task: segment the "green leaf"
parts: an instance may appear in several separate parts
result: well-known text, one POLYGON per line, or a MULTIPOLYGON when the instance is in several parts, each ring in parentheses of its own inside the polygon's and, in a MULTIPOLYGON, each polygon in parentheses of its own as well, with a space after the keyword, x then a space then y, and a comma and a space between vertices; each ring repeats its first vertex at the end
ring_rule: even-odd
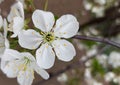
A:
POLYGON ((59 17, 55 15, 55 22, 59 17))
POLYGON ((89 49, 93 47, 93 45, 99 44, 97 42, 91 41, 82 41, 83 44, 88 46, 89 49))
POLYGON ((75 77, 69 80, 68 81, 66 85, 79 85, 80 81, 80 79, 75 77))
POLYGON ((111 52, 116 51, 116 52, 120 52, 120 49, 116 48, 112 46, 109 46, 105 51, 104 49, 104 54, 108 55, 109 56, 111 52))
POLYGON ((111 80, 110 85, 119 85, 119 84, 112 81, 111 80))
POLYGON ((93 59, 91 66, 91 72, 93 76, 95 76, 99 74, 101 75, 99 76, 103 76, 105 73, 106 72, 103 66, 99 63, 97 59, 93 59))
POLYGON ((120 73, 120 67, 113 69, 113 72, 119 75, 120 73))

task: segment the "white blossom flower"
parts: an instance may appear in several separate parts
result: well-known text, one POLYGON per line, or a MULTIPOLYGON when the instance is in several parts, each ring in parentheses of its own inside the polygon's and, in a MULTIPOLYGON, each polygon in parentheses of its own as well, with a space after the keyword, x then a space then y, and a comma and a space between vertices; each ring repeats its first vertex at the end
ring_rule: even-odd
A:
POLYGON ((113 72, 109 72, 104 75, 105 81, 109 82, 113 80, 115 78, 115 74, 113 72))
POLYGON ((17 0, 15 1, 20 1, 23 5, 25 9, 26 7, 26 5, 25 0, 17 0))
POLYGON ((24 18, 24 11, 22 3, 18 1, 18 2, 12 5, 11 8, 10 13, 9 13, 7 18, 9 22, 12 22, 14 17, 19 17, 17 16, 24 18))
POLYGON ((100 17, 104 16, 105 7, 101 7, 103 6, 99 7, 93 7, 91 11, 96 14, 96 17, 100 17))
POLYGON ((49 74, 43 69, 42 69, 36 64, 36 60, 35 59, 31 54, 27 52, 23 52, 21 53, 15 50, 10 49, 6 49, 3 56, 2 57, 1 64, 1 68, 4 73, 4 75, 5 73, 7 77, 12 78, 16 78, 17 76, 17 80, 20 85, 31 85, 33 81, 34 77, 34 71, 35 71, 40 75, 41 75, 42 78, 47 79, 49 78, 49 74))
POLYGON ((115 68, 120 67, 120 53, 118 52, 111 52, 110 56, 109 57, 108 63, 114 67, 115 68))
POLYGON ((86 55, 87 57, 91 57, 95 55, 96 53, 97 55, 97 50, 96 46, 93 46, 93 48, 87 51, 86 55))
POLYGON ((104 85, 100 82, 99 82, 92 77, 91 70, 90 68, 86 68, 85 71, 85 75, 84 73, 86 83, 89 85, 104 85))
POLYGON ((92 6, 93 5, 86 0, 84 0, 83 3, 86 10, 91 10, 92 6))
POLYGON ((91 71, 91 69, 90 68, 86 68, 85 71, 85 75, 84 73, 85 78, 92 78, 91 71))
POLYGON ((70 15, 65 15, 58 19, 55 25, 55 20, 54 15, 50 12, 46 12, 41 10, 37 10, 33 12, 32 18, 33 22, 36 28, 37 28, 42 31, 38 32, 37 32, 31 29, 27 30, 28 31, 22 30, 24 31, 20 33, 18 37, 19 37, 19 44, 23 47, 29 49, 34 49, 38 48, 36 52, 36 57, 38 65, 42 68, 48 69, 49 68, 53 66, 55 59, 55 53, 59 60, 66 61, 71 61, 76 54, 76 52, 74 46, 69 42, 64 39, 60 39, 63 38, 69 38, 75 35, 77 32, 79 28, 79 24, 77 20, 74 16, 70 15), (40 44, 42 46, 39 48, 40 44))
POLYGON ((117 76, 117 74, 113 80, 113 82, 118 84, 119 85, 120 85, 120 76, 117 76))
POLYGON ((57 80, 62 83, 63 82, 67 82, 68 78, 67 74, 64 73, 62 74, 61 75, 57 77, 57 80))
POLYGON ((22 29, 24 26, 24 11, 23 4, 22 3, 18 1, 18 2, 14 4, 11 8, 10 14, 8 16, 8 21, 10 22, 9 29, 8 30, 13 32, 14 34, 10 37, 16 37, 22 29))
POLYGON ((90 11, 95 14, 96 17, 103 17, 105 13, 104 12, 106 8, 106 6, 107 0, 94 0, 92 1, 88 0, 84 0, 83 3, 86 10, 90 11))
POLYGON ((9 42, 7 38, 7 22, 5 18, 3 21, 3 24, 1 24, 1 29, 3 26, 4 31, 3 35, 1 32, 0 35, 0 58, 2 56, 5 50, 5 49, 9 48, 9 42))
POLYGON ((101 5, 105 5, 107 1, 108 0, 94 0, 95 2, 101 5))
POLYGON ((120 75, 116 74, 113 72, 109 72, 107 73, 106 73, 104 77, 106 82, 111 82, 112 81, 117 84, 120 85, 120 75))
POLYGON ((102 64, 105 68, 107 65, 108 56, 104 54, 100 54, 102 55, 97 55, 97 57, 96 57, 100 64, 102 64))

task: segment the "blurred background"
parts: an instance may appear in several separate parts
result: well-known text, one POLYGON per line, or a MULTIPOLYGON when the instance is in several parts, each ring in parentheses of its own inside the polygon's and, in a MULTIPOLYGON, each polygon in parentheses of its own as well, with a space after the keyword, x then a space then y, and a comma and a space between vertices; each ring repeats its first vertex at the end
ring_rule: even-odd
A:
MULTIPOLYGON (((76 57, 72 61, 68 63, 56 60, 54 67, 53 68, 47 71, 50 73, 51 77, 50 79, 46 81, 36 74, 35 79, 33 85, 120 85, 120 49, 117 48, 109 45, 91 41, 90 41, 71 39, 70 41, 73 43, 76 49, 77 53, 76 57)), ((112 40, 118 43, 120 43, 120 0, 33 0, 34 6, 36 9, 40 9, 43 10, 45 6, 46 3, 47 7, 47 11, 49 11, 53 12, 56 17, 59 17, 66 14, 71 14, 75 16, 78 20, 80 24, 80 28, 78 34, 80 35, 96 37, 100 38, 104 38, 112 40)), ((0 14, 4 16, 6 18, 10 11, 10 7, 15 3, 15 0, 5 0, 1 2, 0 3, 0 14)), ((0 85, 18 85, 18 84, 15 79, 10 79, 5 76, 1 71, 0 73, 0 85)), ((25 7, 25 14, 26 18, 31 17, 33 9, 32 8, 31 4, 25 4, 29 2, 30 0, 20 0, 18 1, 24 2, 25 7)), ((31 22, 30 25, 32 25, 31 22)))

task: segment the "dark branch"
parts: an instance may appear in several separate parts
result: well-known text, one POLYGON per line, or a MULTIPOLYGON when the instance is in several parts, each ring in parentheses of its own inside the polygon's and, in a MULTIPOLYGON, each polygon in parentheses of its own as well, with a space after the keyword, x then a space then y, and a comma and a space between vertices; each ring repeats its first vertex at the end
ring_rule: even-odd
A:
POLYGON ((115 42, 108 39, 101 38, 91 37, 79 35, 77 35, 72 38, 83 40, 88 40, 92 41, 99 42, 107 44, 114 46, 118 48, 120 48, 120 44, 115 42))

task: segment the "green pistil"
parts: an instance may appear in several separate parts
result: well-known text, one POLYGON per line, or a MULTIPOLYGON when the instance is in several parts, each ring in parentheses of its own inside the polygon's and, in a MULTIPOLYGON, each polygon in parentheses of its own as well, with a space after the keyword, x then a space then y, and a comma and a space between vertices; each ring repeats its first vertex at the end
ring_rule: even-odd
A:
POLYGON ((44 42, 52 42, 55 38, 53 33, 48 33, 44 35, 44 42))
POLYGON ((31 60, 26 57, 24 57, 24 63, 20 64, 18 67, 19 70, 27 71, 25 70, 28 68, 28 64, 30 64, 31 60))
POLYGON ((26 66, 28 64, 29 64, 31 60, 26 57, 24 58, 26 66))
POLYGON ((40 31, 40 34, 44 36, 46 34, 44 32, 40 31))

